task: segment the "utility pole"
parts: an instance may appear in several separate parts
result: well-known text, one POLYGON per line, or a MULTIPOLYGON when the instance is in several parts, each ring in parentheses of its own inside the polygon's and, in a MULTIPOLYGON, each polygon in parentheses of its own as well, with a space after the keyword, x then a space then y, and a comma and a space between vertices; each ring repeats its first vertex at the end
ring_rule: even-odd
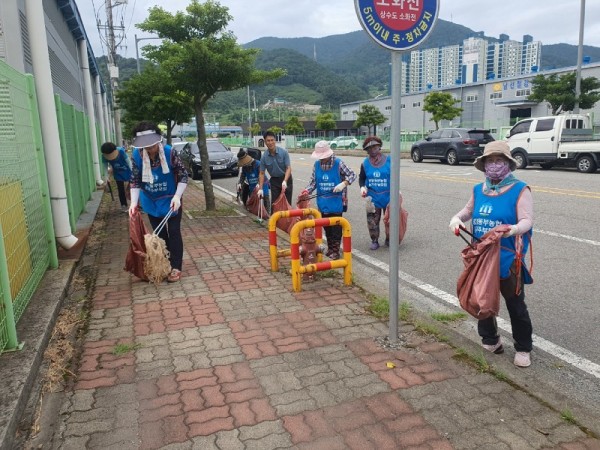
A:
POLYGON ((254 110, 255 122, 258 122, 257 114, 256 101, 255 91, 253 89, 253 98, 254 110))
POLYGON ((112 0, 106 0, 107 29, 108 37, 107 41, 108 45, 108 64, 114 116, 114 125, 117 145, 122 145, 122 136, 120 120, 120 111, 116 102, 116 93, 118 89, 119 70, 116 64, 116 54, 115 32, 112 14, 112 0))
POLYGON ((579 38, 578 46, 577 63, 576 76, 575 97, 575 102, 573 110, 576 114, 580 112, 580 108, 581 84, 581 74, 583 54, 584 27, 585 21, 585 0, 581 0, 580 13, 579 38))

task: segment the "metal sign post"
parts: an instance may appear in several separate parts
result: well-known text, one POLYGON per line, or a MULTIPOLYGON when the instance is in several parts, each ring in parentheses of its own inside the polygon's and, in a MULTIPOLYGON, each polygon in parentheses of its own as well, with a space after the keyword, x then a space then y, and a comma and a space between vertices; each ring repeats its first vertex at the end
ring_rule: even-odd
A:
POLYGON ((390 144, 391 157, 390 204, 390 256, 389 303, 389 341, 396 344, 398 338, 398 315, 399 223, 401 127, 401 105, 402 69, 401 52, 415 47, 422 43, 432 31, 438 16, 439 0, 355 0, 356 13, 363 28, 376 43, 392 51, 391 59, 392 71, 392 104, 390 144))

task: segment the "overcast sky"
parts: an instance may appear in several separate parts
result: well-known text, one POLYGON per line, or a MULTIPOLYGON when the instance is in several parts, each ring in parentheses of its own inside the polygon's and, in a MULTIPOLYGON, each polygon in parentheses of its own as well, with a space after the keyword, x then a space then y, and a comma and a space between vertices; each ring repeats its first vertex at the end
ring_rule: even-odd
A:
MULTIPOLYGON (((440 0, 439 17, 484 33, 488 36, 498 37, 502 32, 521 42, 523 34, 529 34, 544 44, 563 43, 578 45, 581 0, 486 0, 440 0)), ((227 7, 233 18, 228 27, 235 34, 240 45, 261 37, 321 37, 346 33, 360 29, 353 0, 220 0, 220 4, 227 7)), ((137 29, 135 25, 146 19, 149 8, 160 3, 162 8, 171 12, 184 11, 190 0, 112 0, 114 22, 118 25, 122 23, 125 29, 127 49, 121 48, 117 53, 130 57, 135 57, 135 34, 139 37, 151 36, 137 29), (118 7, 117 3, 127 3, 118 7)), ((100 33, 96 26, 97 18, 102 24, 106 24, 106 0, 76 0, 88 36, 96 57, 106 53, 106 45, 101 43, 100 33)), ((584 44, 600 47, 600 0, 586 0, 584 44)), ((152 43, 152 41, 140 41, 139 47, 152 43)))

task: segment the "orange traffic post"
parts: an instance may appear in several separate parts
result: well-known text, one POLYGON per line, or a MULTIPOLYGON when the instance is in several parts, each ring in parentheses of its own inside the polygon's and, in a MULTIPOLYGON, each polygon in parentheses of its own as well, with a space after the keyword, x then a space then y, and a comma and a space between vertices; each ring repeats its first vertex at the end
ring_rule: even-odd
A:
MULTIPOLYGON (((269 249, 271 265, 271 269, 274 273, 279 270, 278 259, 281 256, 289 256, 291 253, 291 249, 277 250, 277 236, 276 225, 278 220, 282 218, 295 217, 301 217, 312 216, 318 219, 321 219, 321 214, 317 209, 311 208, 306 208, 300 209, 274 212, 269 219, 269 249)), ((322 243, 322 228, 318 227, 315 231, 316 244, 319 245, 322 243)), ((320 253, 317 258, 319 262, 323 259, 320 253)))
POLYGON ((351 227, 349 222, 343 217, 332 217, 310 220, 303 220, 295 224, 290 232, 291 242, 291 271, 293 288, 294 292, 301 292, 301 274, 308 273, 340 268, 344 268, 344 285, 351 285, 352 281, 351 233, 351 227), (300 233, 305 228, 330 226, 337 225, 342 226, 343 234, 343 258, 341 259, 324 262, 320 262, 303 266, 300 261, 300 233))

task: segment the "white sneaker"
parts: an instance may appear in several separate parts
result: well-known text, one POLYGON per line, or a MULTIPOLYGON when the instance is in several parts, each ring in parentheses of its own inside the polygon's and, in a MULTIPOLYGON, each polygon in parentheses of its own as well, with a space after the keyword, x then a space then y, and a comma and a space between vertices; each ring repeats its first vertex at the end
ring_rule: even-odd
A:
POLYGON ((482 347, 490 352, 494 353, 495 354, 502 354, 504 351, 503 346, 501 340, 501 338, 499 338, 497 343, 493 345, 482 344, 482 347))
POLYGON ((524 367, 522 368, 528 367, 531 365, 530 352, 516 352, 514 359, 514 365, 518 367, 524 367))

